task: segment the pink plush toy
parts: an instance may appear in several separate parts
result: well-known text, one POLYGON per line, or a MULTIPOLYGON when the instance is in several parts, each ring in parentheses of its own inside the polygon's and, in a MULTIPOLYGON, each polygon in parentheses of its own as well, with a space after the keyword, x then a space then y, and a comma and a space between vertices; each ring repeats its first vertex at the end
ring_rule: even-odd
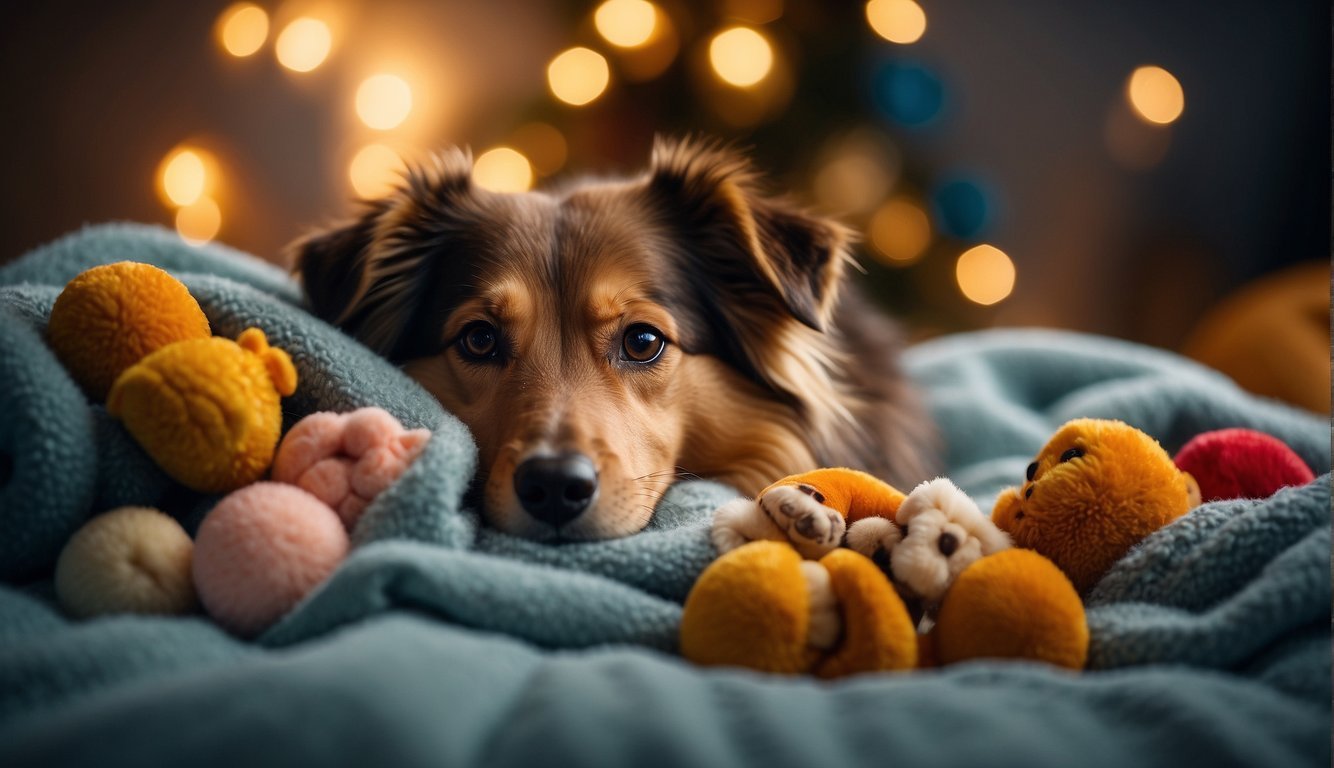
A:
POLYGON ((225 497, 203 520, 195 540, 192 570, 196 589, 207 612, 223 627, 242 637, 254 637, 287 613, 312 589, 325 580, 345 557, 349 547, 348 535, 337 515, 322 501, 295 486, 262 481, 242 488, 225 497))
POLYGON ((419 455, 431 435, 427 429, 405 430, 393 416, 380 408, 363 408, 346 414, 314 413, 294 425, 280 444, 273 466, 273 479, 297 486, 315 496, 337 512, 347 530, 351 531, 372 499, 391 485, 419 455))

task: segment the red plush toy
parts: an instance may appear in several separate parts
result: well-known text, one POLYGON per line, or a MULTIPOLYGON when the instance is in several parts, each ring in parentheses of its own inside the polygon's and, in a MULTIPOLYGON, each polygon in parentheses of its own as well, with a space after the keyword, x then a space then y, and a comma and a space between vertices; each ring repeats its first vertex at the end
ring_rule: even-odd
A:
POLYGON ((1193 477, 1199 486, 1202 502, 1242 498, 1267 498, 1283 487, 1307 484, 1315 478, 1313 472, 1291 448, 1277 438, 1249 429, 1233 428, 1202 433, 1184 445, 1174 458, 1176 466, 1193 477))

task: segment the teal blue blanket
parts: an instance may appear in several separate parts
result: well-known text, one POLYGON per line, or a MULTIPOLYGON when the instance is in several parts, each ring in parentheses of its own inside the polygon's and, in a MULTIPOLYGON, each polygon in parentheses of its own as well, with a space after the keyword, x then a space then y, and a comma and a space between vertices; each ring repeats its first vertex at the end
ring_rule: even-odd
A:
POLYGON ((302 310, 298 292, 283 273, 232 250, 188 247, 161 229, 116 224, 83 230, 0 269, 0 765, 265 765, 643 764, 730 765, 1328 765, 1330 761, 1330 433, 1325 419, 1246 395, 1223 377, 1170 354, 1107 339, 1056 332, 998 331, 950 337, 911 349, 906 362, 944 431, 949 475, 987 508, 1061 422, 1077 416, 1119 417, 1154 435, 1171 451, 1199 431, 1230 426, 1254 427, 1285 439, 1323 477, 1265 500, 1210 503, 1158 533, 1122 560, 1090 595, 1091 670, 1079 676, 1027 664, 977 663, 923 673, 868 675, 832 683, 694 668, 673 654, 681 604, 698 572, 714 557, 706 532, 710 510, 735 494, 712 482, 679 483, 663 500, 647 532, 617 541, 547 547, 487 530, 462 498, 476 458, 467 430, 403 374, 302 310), (302 385, 284 407, 289 423, 309 412, 374 404, 434 433, 422 458, 370 508, 354 533, 355 550, 327 583, 253 644, 234 639, 202 617, 66 620, 52 601, 49 573, 62 543, 91 513, 122 504, 162 505, 193 529, 214 500, 175 488, 100 407, 88 405, 42 342, 46 315, 61 285, 87 266, 122 259, 159 263, 186 282, 221 336, 256 324, 293 356, 302 385))

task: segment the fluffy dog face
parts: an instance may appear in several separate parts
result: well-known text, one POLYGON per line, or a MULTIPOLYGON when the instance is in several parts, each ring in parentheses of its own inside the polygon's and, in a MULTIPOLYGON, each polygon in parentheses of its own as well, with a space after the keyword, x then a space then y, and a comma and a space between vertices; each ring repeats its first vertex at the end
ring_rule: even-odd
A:
POLYGON ((851 463, 830 446, 858 444, 857 402, 835 370, 845 361, 827 332, 846 255, 844 230, 761 195, 746 163, 710 145, 659 143, 647 175, 622 181, 584 182, 556 192, 501 195, 472 187, 470 158, 455 150, 412 172, 403 188, 386 198, 368 202, 360 218, 297 243, 298 266, 313 309, 404 368, 470 428, 478 444, 481 502, 492 525, 529 538, 597 539, 626 535, 642 529, 666 486, 682 471, 717 478, 753 495, 775 477, 831 460, 851 463))

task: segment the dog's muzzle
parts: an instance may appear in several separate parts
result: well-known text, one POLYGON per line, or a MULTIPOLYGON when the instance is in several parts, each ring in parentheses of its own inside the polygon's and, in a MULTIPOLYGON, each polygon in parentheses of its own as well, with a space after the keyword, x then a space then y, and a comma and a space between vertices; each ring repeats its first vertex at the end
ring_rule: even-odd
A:
POLYGON ((533 517, 558 529, 576 518, 591 506, 598 489, 597 471, 592 461, 580 452, 555 456, 539 456, 527 458, 517 466, 513 476, 515 492, 524 510, 533 517))

